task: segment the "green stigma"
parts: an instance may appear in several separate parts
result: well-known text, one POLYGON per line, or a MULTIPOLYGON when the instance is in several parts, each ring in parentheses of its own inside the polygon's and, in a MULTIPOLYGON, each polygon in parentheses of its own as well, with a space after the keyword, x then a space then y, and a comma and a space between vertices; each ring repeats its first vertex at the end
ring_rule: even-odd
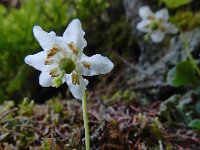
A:
POLYGON ((150 24, 150 28, 153 30, 157 30, 159 28, 159 24, 155 22, 154 22, 150 24))
POLYGON ((75 63, 71 60, 71 59, 66 58, 62 59, 59 63, 59 68, 60 70, 66 72, 64 73, 70 74, 76 67, 75 63))

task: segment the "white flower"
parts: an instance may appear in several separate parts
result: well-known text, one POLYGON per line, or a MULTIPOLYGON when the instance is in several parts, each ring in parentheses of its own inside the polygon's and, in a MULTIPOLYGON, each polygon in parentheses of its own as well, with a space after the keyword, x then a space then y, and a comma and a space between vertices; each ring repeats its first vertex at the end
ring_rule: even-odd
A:
POLYGON ((147 6, 144 6, 139 9, 139 14, 142 19, 142 21, 137 24, 137 29, 142 32, 144 32, 150 34, 151 38, 153 42, 158 43, 162 41, 167 33, 174 34, 178 32, 178 28, 174 25, 168 22, 169 17, 168 10, 166 9, 162 9, 158 11, 155 13, 153 13, 151 9, 147 6))
POLYGON ((94 55, 90 57, 86 56, 83 52, 84 47, 88 44, 84 38, 85 33, 82 29, 80 21, 78 19, 74 19, 68 26, 64 33, 62 37, 56 36, 55 32, 48 33, 42 30, 42 28, 38 26, 33 27, 33 32, 35 37, 43 49, 44 50, 33 55, 29 55, 25 58, 25 62, 29 65, 35 68, 41 72, 39 79, 40 86, 47 87, 53 86, 54 87, 59 87, 62 83, 66 82, 67 83, 72 94, 75 98, 80 99, 83 97, 85 91, 88 84, 88 80, 84 79, 82 75, 86 76, 90 76, 107 73, 111 71, 114 65, 107 57, 104 57, 99 54, 94 55))

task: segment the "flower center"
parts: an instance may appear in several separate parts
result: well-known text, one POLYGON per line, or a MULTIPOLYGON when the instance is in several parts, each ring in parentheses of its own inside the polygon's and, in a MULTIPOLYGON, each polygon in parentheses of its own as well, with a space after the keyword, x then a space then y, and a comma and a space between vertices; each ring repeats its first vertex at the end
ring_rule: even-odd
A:
POLYGON ((52 68, 51 69, 49 73, 50 76, 53 77, 58 77, 61 73, 63 71, 66 73, 70 73, 75 69, 75 65, 73 61, 72 60, 68 58, 68 54, 61 48, 57 45, 55 44, 52 49, 48 50, 46 54, 47 56, 44 63, 46 64, 44 65, 48 65, 52 68))
POLYGON ((159 24, 156 22, 152 22, 150 25, 150 27, 153 31, 158 29, 159 28, 159 24))
MULTIPOLYGON (((53 87, 59 87, 62 83, 65 72, 67 74, 71 74, 72 72, 72 84, 77 85, 81 84, 80 83, 80 78, 79 80, 80 75, 75 71, 76 67, 76 61, 79 50, 75 45, 74 42, 72 42, 67 44, 68 48, 72 51, 75 56, 75 58, 71 56, 67 55, 69 54, 67 53, 57 45, 54 45, 53 48, 48 51, 47 52, 47 56, 45 60, 45 65, 49 65, 51 68, 49 72, 49 75, 53 78, 52 83, 53 81, 53 87)), ((88 62, 84 61, 83 64, 85 68, 90 69, 90 65, 88 62)))
POLYGON ((70 59, 68 58, 63 58, 65 59, 61 59, 58 65, 60 70, 63 71, 65 71, 65 73, 70 74, 76 67, 75 63, 70 59))

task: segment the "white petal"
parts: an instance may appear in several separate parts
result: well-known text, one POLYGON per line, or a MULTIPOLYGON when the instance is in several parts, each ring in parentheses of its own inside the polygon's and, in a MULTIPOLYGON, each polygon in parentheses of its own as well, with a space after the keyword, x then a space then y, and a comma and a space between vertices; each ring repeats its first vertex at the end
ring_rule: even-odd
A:
POLYGON ((86 87, 88 84, 88 80, 84 79, 82 79, 84 78, 80 75, 79 79, 80 83, 79 85, 74 85, 72 82, 72 74, 66 74, 65 76, 66 78, 66 82, 69 88, 69 89, 74 97, 77 99, 80 99, 81 100, 84 95, 85 89, 86 91, 86 87))
POLYGON ((74 19, 68 26, 63 35, 64 38, 66 43, 68 44, 72 42, 74 42, 76 47, 78 48, 80 52, 78 53, 81 54, 82 54, 84 47, 86 47, 87 43, 85 39, 84 38, 85 33, 82 28, 81 25, 80 21, 78 19, 74 19))
POLYGON ((30 55, 26 56, 24 60, 26 64, 27 64, 33 67, 38 70, 42 71, 45 65, 44 62, 46 58, 46 55, 44 51, 42 51, 33 55, 30 55))
POLYGON ((147 19, 152 16, 154 16, 154 14, 151 9, 147 6, 144 6, 139 9, 139 14, 142 19, 147 19))
POLYGON ((84 54, 81 57, 79 66, 80 68, 81 74, 87 76, 91 76, 100 74, 104 74, 110 72, 112 69, 114 65, 113 64, 108 58, 103 56, 99 54, 94 55, 90 57, 89 57, 84 54), (90 69, 86 68, 83 64, 84 61, 88 63, 89 63, 90 67, 90 69))
POLYGON ((169 18, 169 14, 167 9, 165 8, 163 9, 162 9, 158 11, 157 11, 155 15, 158 20, 167 21, 169 18))
POLYGON ((53 45, 56 44, 60 45, 60 41, 59 40, 56 36, 55 32, 51 31, 50 33, 46 32, 39 26, 34 26, 33 31, 35 37, 45 52, 46 51, 52 49, 53 45))
POLYGON ((53 78, 48 74, 50 73, 46 71, 42 71, 39 77, 39 84, 43 87, 48 87, 52 86, 52 82, 53 78))
POLYGON ((176 34, 179 30, 176 26, 170 23, 166 23, 165 25, 167 30, 167 33, 176 34))
POLYGON ((145 32, 146 33, 151 32, 150 26, 148 25, 152 22, 150 20, 146 20, 146 19, 142 21, 137 24, 137 30, 142 31, 140 32, 145 32))
POLYGON ((151 38, 153 42, 157 43, 161 42, 164 38, 165 34, 163 32, 159 31, 156 31, 151 34, 151 38))

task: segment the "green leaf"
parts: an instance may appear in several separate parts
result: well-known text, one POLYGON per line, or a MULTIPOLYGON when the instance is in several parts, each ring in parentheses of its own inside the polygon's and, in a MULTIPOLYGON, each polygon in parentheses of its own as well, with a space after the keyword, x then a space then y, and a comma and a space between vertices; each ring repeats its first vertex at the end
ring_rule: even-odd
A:
POLYGON ((165 118, 167 123, 172 125, 176 125, 178 123, 182 123, 186 125, 189 125, 187 124, 198 117, 195 117, 195 114, 196 116, 194 105, 195 101, 193 98, 193 93, 186 93, 186 94, 182 96, 178 95, 173 95, 166 100, 160 104, 160 109, 159 113, 162 118, 165 118))
POLYGON ((170 8, 174 9, 187 4, 191 2, 191 0, 162 0, 162 2, 164 2, 168 8, 170 8))
POLYGON ((193 128, 199 131, 200 131, 200 119, 194 119, 196 120, 192 120, 189 124, 189 127, 193 128))
POLYGON ((189 86, 196 87, 199 83, 199 81, 196 71, 189 60, 185 61, 183 61, 177 64, 176 67, 173 68, 168 72, 167 77, 167 83, 174 86, 189 86))

